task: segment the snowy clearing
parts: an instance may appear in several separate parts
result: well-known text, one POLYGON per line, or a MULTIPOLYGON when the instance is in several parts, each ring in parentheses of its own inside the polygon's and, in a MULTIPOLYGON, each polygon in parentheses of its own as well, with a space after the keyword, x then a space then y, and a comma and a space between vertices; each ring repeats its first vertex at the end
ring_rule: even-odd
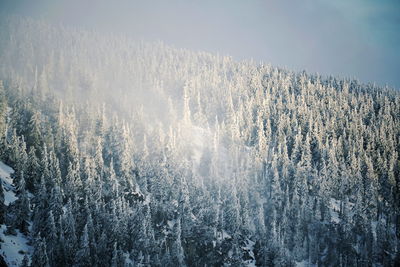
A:
MULTIPOLYGON (((5 235, 4 233, 7 228, 3 223, 0 227, 0 238, 1 254, 6 262, 8 266, 19 266, 24 258, 25 254, 31 254, 33 248, 28 245, 28 241, 27 237, 18 230, 16 230, 17 234, 16 236, 12 235, 5 235)), ((5 199, 4 203, 8 205, 13 202, 17 199, 14 192, 14 187, 10 176, 14 171, 12 168, 0 161, 0 174, 1 182, 3 186, 4 190, 5 199)))
POLYGON ((8 206, 11 202, 13 202, 17 199, 14 192, 13 193, 14 188, 13 184, 12 179, 10 176, 14 171, 13 169, 2 162, 0 160, 0 176, 4 190, 4 195, 5 199, 4 204, 8 206))
POLYGON ((0 243, 1 247, 1 253, 8 266, 19 266, 21 263, 25 255, 26 254, 30 255, 33 249, 32 247, 28 245, 28 241, 25 235, 16 230, 17 234, 16 236, 10 235, 5 235, 3 231, 6 231, 6 227, 3 223, 0 228, 0 239, 3 241, 0 243))

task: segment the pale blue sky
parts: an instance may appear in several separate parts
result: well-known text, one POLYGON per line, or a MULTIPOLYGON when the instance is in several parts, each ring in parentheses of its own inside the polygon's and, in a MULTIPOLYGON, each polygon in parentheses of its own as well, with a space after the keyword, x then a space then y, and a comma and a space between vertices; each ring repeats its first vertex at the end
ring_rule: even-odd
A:
POLYGON ((232 56, 237 59, 251 59, 290 69, 351 77, 355 77, 364 82, 375 82, 381 85, 389 85, 400 89, 400 0, 394 0, 221 0, 184 1, 180 0, 122 0, 118 1, 102 0, 68 0, 63 1, 51 0, 0 0, 0 9, 6 13, 17 13, 83 27, 108 32, 124 33, 136 39, 153 40, 161 40, 176 47, 213 52, 232 56))

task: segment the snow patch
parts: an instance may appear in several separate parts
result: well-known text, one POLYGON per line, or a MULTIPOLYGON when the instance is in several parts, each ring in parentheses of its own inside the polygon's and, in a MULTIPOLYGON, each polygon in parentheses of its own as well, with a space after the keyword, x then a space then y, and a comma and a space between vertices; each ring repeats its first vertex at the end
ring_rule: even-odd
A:
POLYGON ((15 201, 17 198, 14 192, 15 188, 14 188, 12 179, 10 176, 14 171, 13 169, 2 162, 0 160, 0 176, 1 180, 4 190, 4 198, 5 196, 4 204, 7 206, 11 203, 15 201))
POLYGON ((304 261, 294 263, 296 264, 296 267, 308 267, 309 265, 307 260, 302 260, 304 261))
MULTIPOLYGON (((30 255, 34 248, 28 245, 28 240, 26 236, 16 229, 17 235, 5 235, 4 233, 7 228, 3 223, 0 227, 0 250, 1 254, 6 262, 8 266, 19 266, 23 259, 26 254, 30 255)), ((15 188, 13 184, 12 178, 10 176, 14 171, 12 168, 0 161, 0 181, 3 186, 5 199, 4 204, 8 206, 11 203, 18 199, 14 192, 15 188)))
POLYGON ((217 239, 220 241, 226 239, 232 239, 231 235, 229 234, 224 230, 222 232, 218 232, 217 235, 217 239))
POLYGON ((151 194, 150 193, 145 196, 145 200, 143 201, 143 205, 150 205, 151 199, 151 194))
POLYGON ((12 183, 12 179, 10 178, 10 174, 14 173, 14 170, 12 168, 5 164, 1 161, 0 162, 0 177, 2 177, 4 179, 8 179, 9 182, 12 183))
POLYGON ((19 266, 21 263, 25 255, 28 254, 28 258, 31 253, 32 253, 33 249, 29 244, 28 246, 28 241, 27 237, 18 230, 16 230, 17 234, 16 236, 12 235, 5 235, 3 231, 6 231, 6 227, 3 223, 0 228, 0 234, 1 244, 0 242, 1 249, 1 253, 8 266, 19 266))
POLYGON ((173 228, 176 223, 176 221, 174 220, 169 220, 168 219, 167 224, 170 229, 174 229, 173 228))

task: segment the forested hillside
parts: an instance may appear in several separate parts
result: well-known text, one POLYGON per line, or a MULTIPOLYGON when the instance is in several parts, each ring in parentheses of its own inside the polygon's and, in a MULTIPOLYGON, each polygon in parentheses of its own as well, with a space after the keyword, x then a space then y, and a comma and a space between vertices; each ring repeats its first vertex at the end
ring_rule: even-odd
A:
MULTIPOLYGON (((211 266, 393 266, 400 263, 400 95, 398 91, 352 80, 294 72, 251 61, 238 62, 229 57, 178 49, 159 43, 135 42, 126 37, 108 35, 51 25, 41 21, 11 17, 0 18, 0 114, 1 160, 14 169, 12 187, 0 186, 0 223, 5 237, 23 233, 34 249, 25 252, 23 266, 211 266), (15 193, 15 199, 12 203, 4 200, 6 191, 15 193)), ((4 244, 0 239, 0 252, 4 244)))

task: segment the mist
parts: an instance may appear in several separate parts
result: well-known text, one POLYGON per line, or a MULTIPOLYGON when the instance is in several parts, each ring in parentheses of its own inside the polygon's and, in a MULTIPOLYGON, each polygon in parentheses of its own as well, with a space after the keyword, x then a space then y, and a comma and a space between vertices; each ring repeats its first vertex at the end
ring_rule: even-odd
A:
POLYGON ((334 1, 160 1, 21 1, 1 1, 0 39, 0 266, 110 267, 157 266, 397 266, 400 261, 400 189, 400 101, 398 69, 398 4, 391 1, 334 1))
POLYGON ((159 40, 175 47, 229 55, 239 60, 249 59, 294 70, 353 78, 366 83, 370 82, 400 88, 400 81, 398 71, 400 67, 399 46, 400 8, 398 2, 390 0, 378 1, 309 1, 183 1, 178 0, 168 1, 128 1, 124 0, 115 2, 105 1, 53 1, 47 0, 33 1, 1 1, 1 10, 5 13, 21 14, 83 28, 104 32, 119 33, 140 40, 154 41, 159 40))

